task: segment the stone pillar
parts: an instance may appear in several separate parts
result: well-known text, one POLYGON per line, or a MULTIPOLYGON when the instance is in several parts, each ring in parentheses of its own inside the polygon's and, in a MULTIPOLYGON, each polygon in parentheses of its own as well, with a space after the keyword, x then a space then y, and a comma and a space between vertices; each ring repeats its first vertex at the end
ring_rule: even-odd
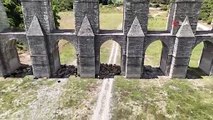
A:
POLYGON ((88 77, 93 78, 95 78, 95 43, 94 34, 92 28, 88 19, 86 15, 84 19, 77 35, 78 39, 78 43, 79 59, 79 67, 80 69, 78 70, 80 74, 80 77, 84 78, 88 77))
POLYGON ((49 59, 47 48, 47 45, 45 37, 46 37, 43 32, 41 26, 37 17, 35 16, 34 16, 30 26, 27 32, 27 36, 30 52, 32 63, 33 73, 35 77, 50 77, 51 75, 51 73, 49 59))
MULTIPOLYGON (((0 20, 0 32, 2 32, 6 29, 9 28, 9 25, 6 13, 4 7, 2 3, 2 0, 0 0, 0 17, 1 15, 0 20)), ((0 76, 3 76, 5 73, 4 62, 3 64, 4 60, 3 62, 2 48, 1 50, 2 46, 2 42, 0 39, 0 57, 1 55, 0 60, 0 76)))
POLYGON ((1 15, 0 20, 0 32, 4 31, 4 30, 9 28, 9 24, 7 16, 3 5, 1 1, 1 0, 0 1, 0 17, 1 15))
POLYGON ((202 5, 202 0, 176 0, 175 3, 172 3, 172 7, 171 8, 169 17, 168 26, 167 25, 168 30, 171 30, 171 33, 175 36, 181 26, 183 21, 187 15, 189 17, 189 21, 191 25, 191 27, 194 33, 196 32, 197 25, 199 13, 200 13, 200 9, 202 5))
POLYGON ((90 22, 92 29, 95 34, 99 32, 99 0, 75 0, 74 3, 74 8, 75 24, 75 29, 77 34, 78 32, 79 31, 84 18, 86 15, 88 18, 88 19, 90 22))
POLYGON ((135 19, 132 24, 130 29, 127 35, 127 53, 126 66, 126 70, 125 74, 127 78, 141 78, 141 77, 143 70, 142 59, 143 61, 143 48, 145 35, 144 34, 138 19, 135 16, 135 19))
POLYGON ((37 16, 38 19, 42 28, 44 31, 44 33, 49 33, 53 30, 55 29, 55 24, 53 14, 51 7, 51 0, 21 0, 22 7, 24 16, 25 26, 27 32, 31 24, 31 22, 34 16, 37 16))
POLYGON ((204 42, 204 46, 201 59, 200 61, 199 68, 207 74, 209 75, 213 75, 213 43, 208 42, 204 42))
POLYGON ((183 23, 176 36, 177 37, 175 41, 173 53, 172 60, 171 68, 170 73, 170 77, 173 78, 185 78, 187 73, 188 65, 189 63, 192 50, 192 46, 194 45, 195 41, 195 37, 192 30, 189 22, 188 17, 186 17, 183 23))
MULTIPOLYGON (((21 0, 22 5, 23 9, 24 18, 26 31, 28 31, 31 24, 31 22, 34 16, 36 16, 39 21, 40 24, 43 31, 43 33, 45 36, 51 32, 52 31, 56 29, 54 20, 53 13, 51 5, 51 0, 21 0)), ((60 58, 58 52, 58 46, 56 45, 51 45, 51 39, 50 41, 48 37, 45 37, 46 44, 48 44, 48 46, 46 46, 47 52, 49 56, 49 62, 51 71, 51 75, 52 75, 57 71, 60 66, 60 58)))
POLYGON ((175 4, 173 1, 170 5, 169 13, 168 17, 167 26, 167 30, 170 31, 172 30, 173 24, 173 19, 175 12, 175 7, 176 9, 175 4))
POLYGON ((135 17, 137 17, 141 25, 142 29, 145 35, 147 32, 148 19, 149 9, 149 0, 124 0, 124 31, 125 35, 127 35, 135 17))
POLYGON ((166 76, 169 75, 171 62, 172 60, 172 51, 171 53, 172 49, 170 48, 168 48, 168 45, 167 47, 164 43, 163 46, 161 55, 160 68, 161 70, 166 76))

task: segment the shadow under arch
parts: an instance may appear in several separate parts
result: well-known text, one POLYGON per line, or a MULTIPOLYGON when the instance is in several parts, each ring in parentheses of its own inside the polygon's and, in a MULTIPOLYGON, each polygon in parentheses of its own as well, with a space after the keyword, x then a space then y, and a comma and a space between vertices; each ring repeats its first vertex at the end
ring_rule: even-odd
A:
POLYGON ((167 62, 168 62, 168 57, 169 49, 167 45, 161 40, 156 40, 151 42, 145 46, 144 53, 144 59, 142 64, 144 68, 143 69, 143 74, 142 78, 149 79, 158 78, 160 76, 164 76, 169 69, 170 67, 167 62))
POLYGON ((78 67, 77 58, 77 49, 75 45, 71 42, 65 39, 60 39, 55 42, 55 53, 56 55, 54 56, 58 56, 58 60, 56 62, 60 65, 58 69, 54 75, 54 77, 59 78, 68 78, 72 75, 77 75, 77 65, 78 67))
POLYGON ((186 77, 189 79, 199 79, 203 77, 201 76, 207 76, 212 74, 213 58, 213 44, 212 42, 207 40, 204 40, 200 42, 195 44, 192 49, 192 51, 190 59, 189 66, 188 68, 186 77))
POLYGON ((121 55, 122 57, 122 52, 121 45, 116 41, 112 39, 104 42, 99 46, 98 59, 99 62, 97 63, 99 67, 99 73, 98 78, 102 79, 105 78, 111 78, 115 76, 116 75, 120 75, 121 73, 122 60, 121 55))
POLYGON ((12 38, 4 42, 3 49, 3 53, 7 53, 2 55, 5 70, 5 74, 4 77, 12 77, 21 78, 26 76, 27 75, 32 75, 32 62, 31 60, 29 51, 27 45, 26 45, 15 38, 12 38))

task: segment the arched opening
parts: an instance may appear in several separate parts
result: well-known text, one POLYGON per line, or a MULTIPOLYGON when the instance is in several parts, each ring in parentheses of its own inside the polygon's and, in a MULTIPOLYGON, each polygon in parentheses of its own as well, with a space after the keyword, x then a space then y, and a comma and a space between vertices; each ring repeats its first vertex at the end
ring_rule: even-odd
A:
POLYGON ((77 70, 76 65, 77 67, 77 61, 76 50, 74 46, 75 45, 72 45, 69 41, 65 40, 61 39, 63 40, 58 41, 57 45, 58 45, 59 58, 61 66, 60 67, 57 71, 55 75, 55 77, 63 78, 67 78, 71 76, 69 75, 77 75, 77 70))
POLYGON ((205 42, 202 42, 197 45, 193 48, 192 53, 190 59, 189 65, 187 73, 187 78, 191 79, 195 79, 202 78, 202 76, 204 76, 208 74, 210 74, 211 69, 212 65, 213 53, 212 48, 213 50, 213 43, 207 41, 203 41, 205 42))
POLYGON ((160 68, 161 64, 164 66, 166 66, 166 62, 165 64, 166 60, 167 62, 166 58, 167 60, 168 48, 159 40, 156 41, 150 44, 147 48, 145 52, 144 67, 144 71, 143 78, 148 79, 154 78, 158 78, 158 76, 163 76, 164 74, 161 69, 165 69, 164 68, 160 68))
POLYGON ((24 43, 20 42, 15 39, 12 39, 8 41, 7 40, 4 51, 5 54, 3 54, 5 64, 6 72, 7 70, 5 77, 23 77, 27 75, 32 75, 32 66, 31 68, 32 62, 30 56, 30 54, 27 47, 24 43))
POLYGON ((100 29, 109 30, 122 30, 123 16, 123 8, 122 1, 119 3, 114 3, 117 5, 110 4, 106 5, 102 4, 100 4, 100 29))
POLYGON ((106 78, 110 78, 115 76, 116 75, 120 75, 121 73, 121 49, 120 45, 116 42, 112 40, 109 40, 107 41, 101 45, 100 50, 100 65, 99 78, 101 79, 106 78))

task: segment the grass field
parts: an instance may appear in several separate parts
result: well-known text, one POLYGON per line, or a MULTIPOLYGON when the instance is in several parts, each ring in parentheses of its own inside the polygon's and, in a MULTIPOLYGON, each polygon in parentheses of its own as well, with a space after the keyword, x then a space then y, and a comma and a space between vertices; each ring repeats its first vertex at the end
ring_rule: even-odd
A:
POLYGON ((185 120, 209 120, 213 119, 213 114, 212 116, 213 108, 212 110, 213 104, 213 85, 212 78, 208 77, 204 79, 200 80, 167 80, 163 79, 149 80, 125 80, 121 77, 117 77, 114 86, 114 92, 113 101, 114 101, 112 109, 112 120, 122 119, 129 120, 144 120, 142 119, 151 120, 180 120, 178 119, 185 120))
POLYGON ((27 77, 23 79, 0 79, 0 120, 19 120, 28 119, 26 120, 36 119, 41 120, 45 118, 48 120, 54 119, 55 120, 66 120, 83 119, 87 118, 91 116, 93 112, 94 103, 95 103, 101 81, 93 79, 83 79, 72 77, 69 78, 69 80, 62 80, 65 81, 60 83, 55 79, 45 79, 35 80, 31 77, 27 77))

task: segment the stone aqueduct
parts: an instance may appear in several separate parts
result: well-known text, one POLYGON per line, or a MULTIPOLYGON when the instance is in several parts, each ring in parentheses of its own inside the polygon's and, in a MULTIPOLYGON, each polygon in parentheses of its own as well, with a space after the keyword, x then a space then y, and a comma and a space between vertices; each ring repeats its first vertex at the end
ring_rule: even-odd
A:
POLYGON ((128 78, 141 78, 143 75, 144 57, 147 46, 157 40, 161 40, 163 46, 160 67, 164 74, 173 78, 185 78, 192 50, 199 43, 204 42, 204 47, 199 66, 200 69, 209 75, 213 75, 213 29, 208 31, 196 31, 199 12, 202 4, 202 0, 177 0, 171 4, 167 27, 167 31, 148 31, 147 29, 149 8, 149 0, 124 0, 124 7, 123 30, 99 30, 99 4, 98 0, 75 0, 74 4, 75 24, 75 30, 56 30, 52 12, 50 0, 21 0, 24 15, 24 19, 26 32, 18 32, 10 31, 5 11, 1 1, 0 4, 0 57, 0 76, 11 73, 20 66, 19 59, 14 43, 15 40, 22 41, 28 45, 31 57, 34 77, 51 77, 57 70, 60 66, 59 52, 58 47, 58 42, 61 38, 67 40, 75 46, 77 53, 77 64, 78 72, 81 77, 94 77, 99 74, 100 64, 100 46, 107 40, 111 39, 117 42, 121 47, 121 64, 122 74, 128 78))

